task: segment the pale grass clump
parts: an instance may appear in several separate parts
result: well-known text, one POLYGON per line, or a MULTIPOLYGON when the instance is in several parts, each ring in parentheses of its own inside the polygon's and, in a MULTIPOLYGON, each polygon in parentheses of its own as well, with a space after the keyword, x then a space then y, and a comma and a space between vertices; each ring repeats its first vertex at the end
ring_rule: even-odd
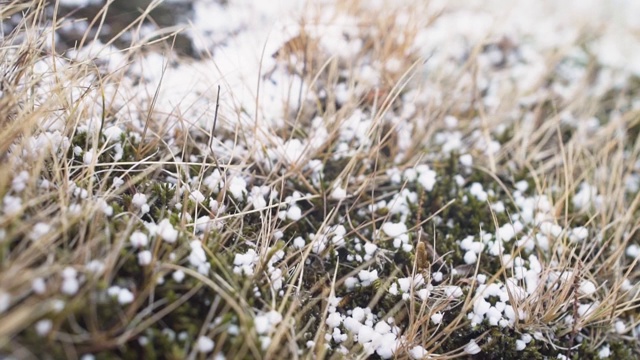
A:
MULTIPOLYGON (((482 351, 479 356, 591 358, 608 345, 617 356, 633 357, 637 320, 637 258, 630 258, 627 249, 638 242, 638 189, 628 185, 638 178, 638 111, 632 100, 638 89, 632 80, 603 92, 593 90, 599 84, 597 57, 590 58, 580 87, 563 92, 550 85, 562 81, 558 68, 572 50, 541 50, 538 55, 548 66, 536 79, 535 90, 519 88, 503 78, 519 41, 491 32, 461 55, 439 56, 440 48, 424 53, 431 39, 424 31, 440 25, 449 14, 434 3, 383 4, 378 9, 360 1, 304 8, 292 33, 273 53, 263 52, 258 84, 249 101, 212 52, 198 62, 171 53, 176 27, 136 37, 124 50, 83 39, 74 59, 52 46, 55 31, 69 18, 46 19, 41 2, 12 3, 0 10, 1 19, 26 10, 17 30, 1 38, 0 55, 3 76, 0 99, 0 196, 0 354, 22 358, 99 356, 192 358, 220 353, 228 358, 279 358, 287 356, 327 358, 412 357, 456 358, 482 351), (504 326, 491 325, 489 316, 473 325, 483 285, 501 286, 515 317, 503 316, 504 326), (178 70, 201 74, 193 94, 181 92, 178 70), (509 240, 495 240, 509 224, 523 227, 509 240), (505 63, 490 63, 486 54, 494 48, 505 56, 505 63), (364 341, 370 327, 392 342, 364 341), (493 77, 497 78, 497 95, 478 85, 493 77), (357 331, 345 325, 361 311, 365 313, 357 331), (470 235, 478 251, 461 249, 462 239, 470 235), (534 269, 532 255, 539 264, 535 279, 517 274, 534 269), (351 50, 343 52, 331 42, 333 34, 351 50), (151 64, 161 58, 160 78, 154 78, 151 64), (601 119, 593 128, 584 124, 591 118, 601 119), (517 350, 527 335, 536 339, 517 350)), ((114 36, 113 42, 147 23, 154 3, 129 27, 114 36)), ((578 37, 572 46, 586 46, 589 39, 578 37)), ((92 25, 99 28, 104 20, 99 12, 92 25)), ((498 294, 486 299, 496 307, 498 294)))

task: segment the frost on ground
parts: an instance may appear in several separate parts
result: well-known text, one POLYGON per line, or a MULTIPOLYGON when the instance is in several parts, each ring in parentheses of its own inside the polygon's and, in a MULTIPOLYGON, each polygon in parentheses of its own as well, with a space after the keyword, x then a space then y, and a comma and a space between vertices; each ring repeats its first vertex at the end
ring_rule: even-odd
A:
POLYGON ((638 237, 640 40, 640 6, 634 1, 507 1, 285 2, 190 0, 137 5, 152 18, 172 4, 188 11, 169 22, 139 17, 127 25, 101 24, 100 1, 59 1, 62 9, 84 8, 65 17, 52 17, 54 9, 17 1, 0 9, 0 160, 0 357, 28 358, 197 357, 231 358, 437 358, 464 357, 518 359, 592 358, 637 359, 640 241, 638 237), (171 47, 186 40, 189 52, 171 47))

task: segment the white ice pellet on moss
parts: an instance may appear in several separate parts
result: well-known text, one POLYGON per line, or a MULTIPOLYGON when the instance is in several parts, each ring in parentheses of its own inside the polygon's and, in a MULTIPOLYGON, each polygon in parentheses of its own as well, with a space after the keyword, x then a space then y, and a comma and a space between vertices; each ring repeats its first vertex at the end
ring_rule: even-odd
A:
POLYGON ((630 257, 633 258, 637 258, 639 255, 640 257, 640 246, 639 246, 635 244, 630 244, 626 249, 625 254, 630 257))
POLYGON ((394 238, 406 233, 407 232, 407 228, 405 224, 403 223, 399 223, 385 222, 382 226, 382 231, 389 236, 394 238))
POLYGON ((481 242, 477 241, 474 241, 474 237, 472 236, 468 236, 460 242, 460 247, 461 249, 473 252, 477 254, 481 253, 484 248, 485 245, 481 242))
POLYGON ((312 251, 317 254, 319 254, 323 252, 326 248, 328 244, 328 240, 326 235, 322 234, 316 236, 315 234, 310 234, 309 236, 312 241, 312 251))
POLYGON ((382 336, 380 340, 373 343, 372 341, 372 347, 374 347, 376 352, 381 358, 386 359, 391 359, 394 355, 400 345, 396 338, 396 334, 389 333, 382 336))
POLYGON ((22 206, 22 199, 18 197, 16 197, 9 195, 5 195, 3 199, 3 206, 2 211, 7 215, 13 215, 19 212, 22 206))
POLYGON ((417 170, 414 168, 408 168, 402 174, 405 180, 409 182, 413 182, 416 181, 418 174, 417 170))
POLYGON ((351 316, 350 317, 346 317, 343 322, 344 328, 348 331, 352 333, 357 333, 362 326, 363 326, 361 322, 355 319, 351 316))
POLYGON ((487 201, 488 197, 488 193, 484 191, 482 184, 475 182, 473 183, 472 183, 469 189, 469 193, 475 197, 475 198, 481 202, 483 202, 487 201))
POLYGON ((448 129, 453 129, 457 127, 458 125, 458 119, 454 116, 450 115, 446 115, 443 120, 445 125, 448 129))
POLYGON ((299 207, 295 205, 291 205, 287 211, 286 216, 289 220, 296 221, 298 221, 302 216, 302 211, 299 207))
POLYGON ((177 270, 172 273, 172 277, 177 283, 181 283, 184 279, 185 277, 185 273, 181 270, 177 270))
POLYGON ((470 340, 470 341, 464 348, 465 353, 470 355, 474 355, 480 353, 481 351, 481 349, 474 340, 470 340))
POLYGON ((518 319, 516 319, 516 315, 515 311, 511 305, 506 305, 504 311, 503 310, 505 318, 509 321, 510 324, 516 323, 514 322, 518 319))
POLYGON ((87 263, 85 267, 87 271, 97 276, 101 275, 104 272, 105 266, 103 262, 99 260, 94 259, 87 263))
POLYGON ((151 263, 152 259, 152 254, 149 250, 145 250, 140 252, 137 256, 138 260, 138 264, 141 266, 147 266, 151 263))
POLYGON ((228 334, 236 336, 237 335, 240 333, 240 329, 239 326, 235 325, 236 324, 232 324, 228 326, 227 331, 228 334))
POLYGON ((521 351, 525 349, 526 347, 526 343, 524 341, 520 340, 516 340, 516 349, 517 351, 521 351))
POLYGON ((121 178, 123 177, 114 177, 112 181, 112 187, 117 188, 118 188, 124 184, 124 179, 121 178))
POLYGON ((195 223, 194 224, 196 228, 197 231, 202 232, 209 230, 213 225, 214 222, 213 222, 209 216, 205 215, 196 219, 195 223))
POLYGON ((460 156, 459 160, 462 165, 466 167, 471 167, 473 163, 473 159, 471 155, 469 154, 465 154, 460 156))
POLYGON ((140 208, 144 205, 148 204, 147 203, 147 195, 140 193, 135 193, 131 199, 131 202, 135 207, 140 208))
POLYGON ((545 221, 547 222, 542 222, 540 225, 540 231, 541 233, 552 237, 555 238, 559 237, 562 233, 563 229, 560 225, 552 223, 553 222, 545 221))
POLYGON ((436 176, 437 176, 436 172, 432 170, 426 165, 422 164, 417 166, 416 169, 418 176, 417 180, 420 185, 427 191, 432 191, 436 182, 436 176))
POLYGON ((83 154, 83 163, 86 165, 90 165, 92 162, 95 156, 95 153, 91 150, 87 151, 83 154))
POLYGON ((195 346, 197 351, 203 353, 207 353, 211 352, 214 348, 215 344, 215 342, 209 338, 204 336, 200 336, 197 341, 195 346))
POLYGON ((496 201, 495 203, 491 205, 492 209, 497 213, 504 213, 506 209, 503 202, 501 201, 496 201))
POLYGON ((271 281, 271 285, 272 289, 277 290, 278 290, 282 289, 283 283, 282 269, 276 268, 270 268, 269 271, 269 277, 271 281))
MULTIPOLYGON (((342 225, 337 225, 333 230, 331 241, 336 247, 341 247, 345 245, 345 241, 344 237, 346 233, 346 228, 342 225)), ((360 246, 358 243, 356 246, 360 246)), ((360 248, 356 250, 360 251, 360 248)))
POLYGON ((598 192, 596 187, 592 186, 585 182, 581 183, 581 184, 579 189, 574 196, 572 200, 573 205, 579 210, 583 210, 587 208, 596 200, 598 192))
POLYGON ((113 207, 108 204, 104 199, 97 199, 96 202, 96 204, 98 207, 105 215, 109 217, 113 215, 113 207))
POLYGON ((254 325, 257 333, 263 335, 261 334, 266 334, 272 330, 275 325, 279 324, 282 320, 282 315, 278 312, 273 310, 265 314, 259 315, 254 318, 254 325))
POLYGON ((477 260, 477 256, 475 252, 471 251, 467 251, 464 256, 463 259, 464 260, 466 264, 474 264, 477 260))
POLYGON ((585 240, 588 236, 588 229, 585 227, 580 226, 582 227, 577 227, 572 229, 571 232, 570 237, 572 241, 580 241, 585 240))
POLYGON ((437 133, 435 139, 437 143, 442 145, 442 153, 448 154, 453 151, 460 150, 463 145, 462 138, 462 134, 458 131, 451 132, 447 132, 437 133))
POLYGON ((615 331, 619 334, 624 334, 626 331, 626 327, 623 321, 618 320, 618 321, 615 322, 614 327, 615 331))
POLYGON ((374 255, 378 248, 378 246, 372 243, 368 242, 364 245, 365 254, 369 256, 369 258, 367 259, 366 255, 364 260, 368 260, 370 259, 372 255, 374 255))
POLYGON ((463 295, 463 293, 462 289, 458 286, 450 285, 446 285, 443 289, 447 297, 457 298, 463 295))
POLYGON ((443 319, 443 313, 439 312, 436 313, 430 316, 430 318, 433 323, 436 324, 436 325, 441 323, 443 319))
POLYGON ((124 150, 121 143, 117 143, 113 145, 114 154, 112 155, 112 159, 115 161, 117 161, 121 160, 124 154, 124 150))
POLYGON ((45 336, 51 331, 53 324, 51 320, 47 319, 44 319, 39 321, 35 324, 35 328, 36 332, 39 336, 45 336))
POLYGON ((501 226, 496 232, 496 239, 501 240, 504 242, 508 242, 511 241, 516 234, 516 229, 513 224, 509 223, 501 226))
POLYGON ((88 191, 85 189, 80 187, 76 187, 73 191, 74 196, 78 198, 85 199, 88 197, 88 191))
POLYGON ((157 226, 155 230, 156 234, 160 236, 163 240, 170 243, 174 243, 177 239, 178 235, 178 231, 174 228, 169 219, 163 219, 157 226))
POLYGON ((32 290, 37 294, 42 294, 46 292, 46 283, 44 279, 40 277, 36 277, 32 282, 32 290))
POLYGON ((210 189, 211 191, 218 192, 219 188, 224 185, 223 184, 222 176, 218 169, 215 169, 211 174, 203 179, 203 185, 210 189))
POLYGON ((149 205, 147 203, 147 196, 144 194, 140 193, 136 193, 132 198, 131 202, 136 208, 140 209, 140 210, 142 214, 148 213, 150 209, 149 205))
POLYGON ((397 283, 392 283, 388 290, 388 292, 392 295, 397 295, 399 294, 398 287, 397 283))
POLYGON ((339 186, 335 186, 330 195, 330 199, 331 198, 335 200, 342 200, 346 198, 347 194, 346 189, 343 188, 339 186))
POLYGON ((332 338, 334 342, 339 343, 340 343, 347 340, 348 339, 348 335, 346 334, 342 334, 340 329, 336 327, 336 328, 333 329, 332 338))
POLYGON ((495 307, 491 306, 485 316, 491 326, 498 326, 499 322, 502 318, 502 312, 495 307))
POLYGON ((601 359, 609 358, 611 354, 610 348, 608 344, 607 344, 600 349, 598 353, 598 357, 601 359))
POLYGON ((68 295, 75 295, 79 288, 79 283, 77 279, 77 272, 74 268, 70 267, 66 267, 61 273, 63 280, 61 286, 61 293, 68 295))
POLYGON ((148 239, 147 235, 139 231, 134 231, 131 235, 129 239, 132 246, 136 248, 145 247, 146 247, 148 243, 148 239))
POLYGON ((118 141, 123 133, 123 130, 116 126, 109 126, 104 129, 103 134, 105 137, 107 141, 118 141))
POLYGON ((210 265, 207 261, 206 253, 202 245, 201 241, 197 240, 192 240, 190 244, 191 251, 188 258, 190 265, 196 268, 199 273, 205 275, 209 272, 210 265))
POLYGON ((53 311, 55 313, 59 313, 64 309, 65 305, 65 301, 59 299, 55 299, 51 301, 51 306, 50 304, 51 311, 53 311))
POLYGON ((392 183, 395 184, 400 184, 402 181, 402 174, 399 169, 394 167, 386 170, 386 174, 389 178, 392 183))
POLYGON ((187 341, 188 338, 189 340, 189 334, 185 331, 180 331, 182 332, 178 333, 177 339, 180 341, 187 341))
POLYGON ((374 327, 374 330, 378 333, 382 335, 384 335, 391 332, 392 328, 391 327, 387 322, 383 321, 378 321, 374 327))
POLYGON ((194 190, 189 194, 189 198, 193 201, 197 203, 201 203, 206 199, 204 195, 199 191, 198 190, 194 190))
POLYGON ((0 290, 0 314, 4 313, 11 305, 11 295, 7 292, 1 289, 0 290))
POLYGON ((424 347, 417 345, 419 346, 415 346, 409 350, 409 354, 413 360, 419 360, 423 359, 427 357, 428 353, 424 347))
POLYGON ((345 279, 344 284, 347 289, 350 290, 354 289, 355 287, 359 282, 357 278, 353 277, 349 277, 345 279))
POLYGON ((79 287, 79 283, 77 279, 75 278, 64 278, 61 285, 61 292, 64 294, 69 295, 73 295, 78 291, 79 287))
POLYGON ((162 333, 167 339, 168 340, 172 342, 175 341, 176 335, 175 331, 172 330, 167 328, 162 329, 162 333))
POLYGON ((248 202, 252 204, 254 208, 254 209, 259 210, 263 209, 267 206, 267 202, 265 198, 265 194, 264 194, 262 189, 258 186, 254 186, 251 190, 251 192, 248 198, 248 202))
POLYGON ((492 305, 483 298, 484 297, 478 297, 474 302, 474 313, 479 316, 484 316, 489 310, 491 306, 492 305))
POLYGON ((578 315, 582 318, 587 318, 597 310, 599 306, 599 302, 593 302, 595 303, 585 304, 580 304, 578 307, 578 315))
POLYGON ((360 327, 357 334, 358 338, 358 341, 360 344, 364 344, 371 341, 376 334, 374 330, 370 327, 365 325, 360 327))
POLYGON ((417 288, 425 284, 425 282, 424 277, 420 274, 416 274, 415 276, 411 277, 402 278, 398 279, 398 283, 401 287, 402 292, 408 292, 410 291, 412 287, 417 288))
POLYGON ((515 184, 515 188, 520 192, 523 193, 527 190, 529 185, 528 184, 525 180, 520 180, 515 184))
POLYGON ((297 249, 301 249, 305 247, 306 243, 304 239, 302 237, 298 236, 293 241, 293 247, 297 249))
POLYGON ((29 236, 31 239, 35 241, 39 239, 44 236, 51 231, 51 227, 49 224, 42 222, 37 222, 33 227, 29 236))
POLYGON ((253 275, 253 267, 257 259, 257 255, 254 249, 250 249, 244 254, 235 254, 234 261, 234 267, 233 272, 237 274, 245 274, 250 276, 253 275))
POLYGON ((581 295, 590 295, 596 292, 596 285, 592 282, 588 280, 582 280, 580 283, 579 288, 578 290, 581 295))
POLYGON ((338 326, 342 323, 342 319, 340 313, 336 312, 332 312, 326 319, 326 323, 330 328, 334 328, 338 326))
POLYGON ((359 278, 363 286, 367 286, 371 284, 373 282, 378 279, 378 274, 377 270, 370 271, 366 270, 361 270, 358 274, 358 278, 359 278))
POLYGON ((229 190, 234 198, 238 200, 241 200, 246 193, 247 191, 246 187, 247 185, 246 181, 241 177, 237 176, 234 176, 229 182, 228 190, 229 190))
POLYGON ((29 173, 25 171, 21 171, 17 176, 13 178, 11 187, 13 191, 17 193, 22 192, 26 187, 27 183, 29 179, 29 173))
POLYGON ((117 299, 119 304, 124 305, 131 303, 134 299, 134 294, 129 290, 125 288, 121 288, 118 293, 117 295, 117 299))
POLYGON ((371 311, 367 308, 366 308, 357 307, 352 310, 351 317, 357 321, 359 322, 363 322, 367 316, 371 311))

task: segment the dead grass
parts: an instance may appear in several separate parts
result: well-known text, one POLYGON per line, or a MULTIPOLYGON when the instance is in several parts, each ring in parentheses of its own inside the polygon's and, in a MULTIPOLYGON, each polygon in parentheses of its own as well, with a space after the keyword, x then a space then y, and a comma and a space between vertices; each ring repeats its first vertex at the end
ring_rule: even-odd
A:
MULTIPOLYGON (((486 176, 504 204, 513 204, 513 182, 524 179, 534 185, 531 193, 548 199, 555 216, 547 220, 565 229, 580 225, 589 229, 588 240, 573 242, 566 231, 550 243, 548 252, 535 248, 542 267, 538 288, 526 297, 510 292, 510 305, 526 314, 509 330, 514 342, 519 334, 541 333, 539 354, 590 357, 605 343, 633 344, 636 332, 612 333, 615 321, 623 320, 629 329, 638 325, 637 259, 630 260, 624 249, 637 242, 639 192, 629 193, 626 180, 637 172, 639 144, 631 134, 638 126, 638 110, 629 110, 636 88, 595 96, 587 82, 569 98, 539 98, 528 112, 512 113, 525 95, 515 91, 501 95, 499 108, 486 107, 476 86, 482 71, 479 60, 483 44, 478 44, 452 73, 423 75, 421 68, 428 60, 411 47, 420 29, 433 25, 441 14, 420 18, 421 8, 390 5, 386 14, 374 12, 358 1, 336 7, 335 19, 305 19, 301 26, 321 29, 313 33, 303 31, 278 52, 276 70, 295 74, 308 85, 305 93, 291 85, 285 112, 292 115, 279 126, 261 126, 260 112, 237 110, 223 98, 233 98, 232 85, 222 80, 221 112, 211 128, 205 128, 176 109, 173 113, 156 112, 163 83, 147 96, 119 101, 127 95, 127 69, 154 44, 167 55, 163 73, 171 70, 168 52, 173 33, 159 32, 122 50, 125 65, 112 74, 90 61, 70 61, 52 47, 54 25, 44 17, 44 3, 15 1, 0 7, 0 20, 22 12, 26 14, 13 32, 2 37, 0 48, 0 193, 4 200, 0 222, 0 299, 8 295, 7 307, 0 307, 0 354, 21 358, 61 357, 76 358, 87 353, 126 358, 132 356, 183 358, 200 358, 193 344, 202 335, 215 341, 213 353, 224 352, 228 358, 342 358, 325 337, 330 309, 370 306, 402 326, 405 343, 395 355, 405 359, 413 346, 420 345, 442 359, 466 356, 463 349, 470 339, 482 340, 490 354, 497 330, 485 325, 470 331, 468 313, 473 310, 481 264, 500 260, 484 253, 467 275, 438 282, 427 301, 421 301, 412 288, 409 300, 393 302, 387 290, 398 277, 421 275, 429 282, 434 271, 462 265, 451 261, 457 243, 440 255, 432 249, 448 239, 433 237, 418 245, 421 232, 436 228, 435 218, 460 198, 425 204, 424 194, 409 230, 414 245, 430 254, 407 255, 408 263, 398 263, 390 239, 374 235, 385 221, 398 221, 397 216, 365 211, 368 207, 414 185, 392 185, 387 169, 409 169, 420 163, 447 170, 447 157, 438 153, 435 135, 447 130, 445 116, 454 115, 474 160, 473 177, 486 176), (262 210, 255 210, 247 199, 234 198, 229 181, 211 196, 228 209, 219 213, 189 197, 216 168, 228 180, 239 174, 251 174, 250 186, 265 185, 277 193, 262 210), (338 223, 348 228, 344 238, 375 242, 381 250, 370 261, 343 263, 330 246, 323 252, 314 251, 313 242, 293 251, 293 237, 329 234, 338 223), (318 48, 322 28, 342 16, 352 16, 362 38, 356 62, 349 63, 318 48), (150 235, 151 264, 141 267, 128 240, 133 232, 146 229, 142 222, 155 222, 168 217, 180 234, 175 245, 150 235), (322 145, 305 147, 297 160, 282 157, 270 165, 263 161, 279 142, 313 136, 312 121, 319 121, 328 131, 322 145), (373 119, 364 136, 371 143, 351 141, 352 153, 338 160, 334 157, 344 125, 361 108, 373 119), (564 112, 572 111, 578 120, 598 116, 610 102, 613 95, 615 103, 596 132, 569 126, 561 120, 564 112), (344 281, 369 268, 382 268, 380 279, 372 287, 348 293, 344 281), (602 196, 596 206, 580 211, 571 202, 585 180, 602 196), (233 273, 235 256, 251 249, 259 255, 253 276, 243 277, 233 273), (115 123, 124 128, 123 159, 114 161, 114 143, 102 137, 105 129, 115 123), (497 126, 505 123, 510 133, 497 152, 486 155, 473 143, 495 139, 497 126), (378 84, 371 85, 360 69, 369 62, 381 64, 400 60, 399 68, 382 71, 378 84), (268 345, 256 328, 256 316, 273 311, 283 316, 268 335, 268 345), (296 191, 301 193, 302 218, 298 221, 283 220, 278 215, 296 191), (188 262, 193 240, 201 241, 210 270, 204 275, 188 262), (105 290, 114 285, 132 290, 135 301, 121 306, 106 296, 105 290), (62 294, 65 267, 78 271, 78 292, 62 294), (135 193, 147 193, 152 210, 144 215, 131 202, 135 193), (190 338, 173 342, 162 338, 161 330, 173 328, 186 332, 190 338), (272 288, 271 267, 286 274, 281 296, 272 288), (326 175, 318 184, 307 164, 320 158, 326 175), (463 286, 466 295, 454 301, 443 290, 449 285, 463 286), (51 320, 51 330, 39 338, 33 326, 43 319, 51 320), (446 95, 440 100, 419 95, 429 85, 446 95), (212 227, 205 231, 196 230, 198 216, 209 215, 212 227), (415 102, 415 109, 402 120, 397 114, 404 102, 415 102), (579 291, 583 279, 596 284, 597 292, 586 294, 579 291), (583 316, 578 312, 579 305, 597 302, 597 310, 583 316), (335 187, 345 188, 349 196, 336 200, 330 196, 335 187), (40 294, 31 287, 36 279, 45 279, 47 289, 40 294), (24 189, 16 191, 15 178, 26 170, 24 189), (431 323, 432 314, 449 313, 441 325, 431 323), (99 259, 104 269, 93 273, 87 263, 99 259), (171 279, 178 269, 187 276, 183 283, 171 279), (395 20, 409 9, 411 14, 404 25, 395 20), (276 251, 287 249, 283 259, 272 264, 276 251), (106 203, 115 211, 110 217, 102 211, 106 203), (409 121, 411 138, 401 137, 409 121), (113 187, 115 177, 121 177, 124 183, 113 187), (39 234, 38 224, 49 225, 39 234)), ((486 281, 506 283, 515 271, 504 263, 486 281)), ((355 358, 368 358, 363 347, 351 338, 343 343, 355 358)), ((480 207, 494 220, 483 225, 495 229, 503 225, 488 203, 480 207)), ((512 257, 531 253, 522 246, 512 246, 512 257)), ((209 113, 219 114, 214 92, 209 113)), ((151 7, 129 29, 141 26, 151 7)), ((104 26, 98 13, 91 26, 104 26)))

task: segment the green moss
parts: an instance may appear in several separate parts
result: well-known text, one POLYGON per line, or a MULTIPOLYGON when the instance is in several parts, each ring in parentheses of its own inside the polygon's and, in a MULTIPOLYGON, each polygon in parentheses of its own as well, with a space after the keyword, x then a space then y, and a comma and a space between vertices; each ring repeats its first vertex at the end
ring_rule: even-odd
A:
POLYGON ((628 341, 615 341, 610 343, 611 354, 610 358, 614 359, 627 360, 637 359, 640 352, 640 347, 637 341, 633 340, 633 341, 626 340, 628 341))
POLYGON ((154 182, 151 187, 151 196, 153 200, 153 206, 155 207, 155 211, 161 211, 169 208, 170 204, 175 198, 175 187, 170 184, 166 183, 158 182, 154 182))

